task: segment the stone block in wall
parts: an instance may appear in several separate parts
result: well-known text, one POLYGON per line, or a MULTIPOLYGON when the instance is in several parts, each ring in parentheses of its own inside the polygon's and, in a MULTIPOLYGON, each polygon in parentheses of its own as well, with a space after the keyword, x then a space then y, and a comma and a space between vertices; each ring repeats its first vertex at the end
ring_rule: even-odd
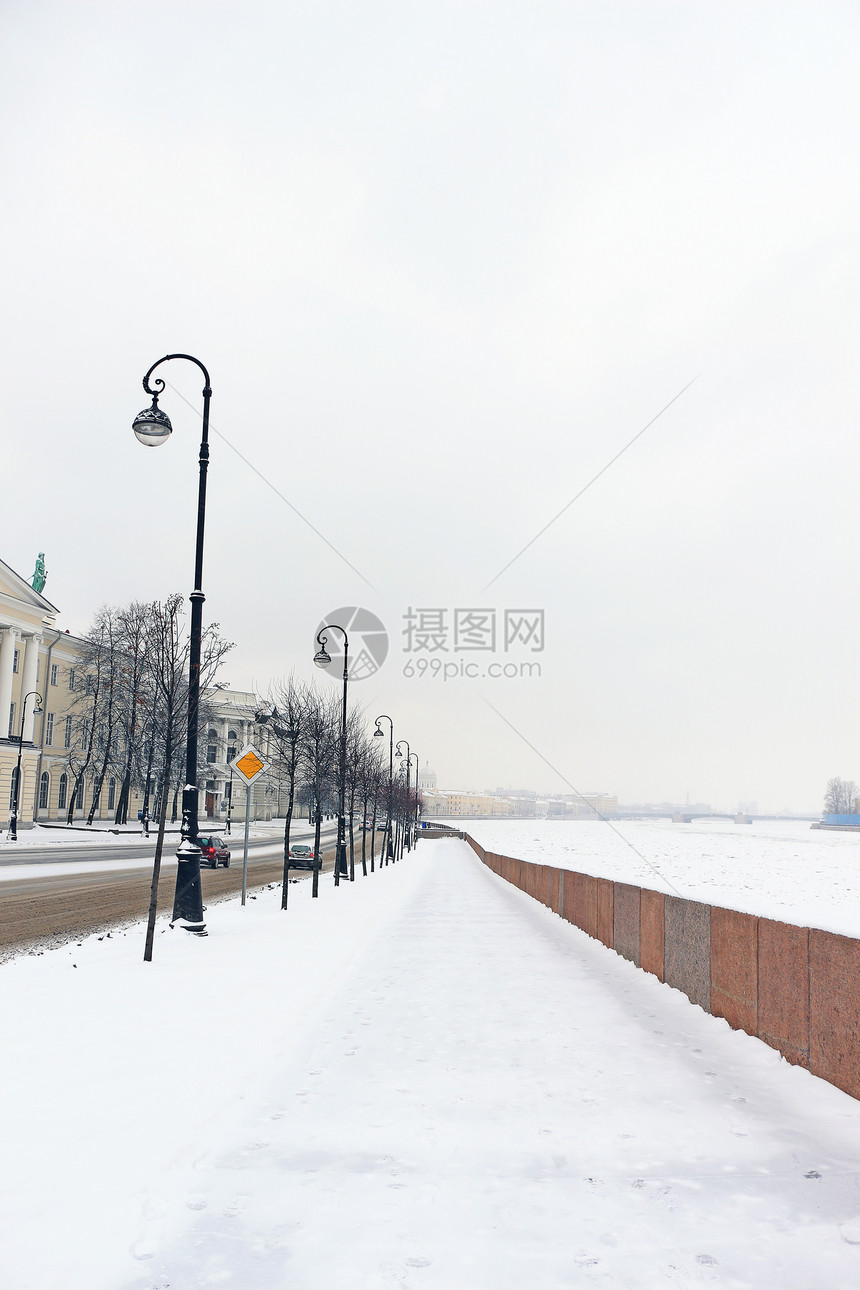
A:
POLYGON ((710 907, 702 903, 666 895, 664 901, 664 979, 670 985, 683 991, 692 1002, 710 1012, 710 907))
POLYGON ((560 914, 566 920, 575 925, 575 905, 576 875, 574 871, 564 870, 562 878, 562 900, 560 914))
POLYGON ((809 1068, 813 1074, 824 1078, 853 1097, 860 1098, 860 962, 860 940, 811 928, 809 934, 809 1068))
POLYGON ((640 909, 640 966, 657 977, 660 981, 664 981, 664 923, 665 917, 663 893, 642 889, 640 909))
POLYGON ((640 967, 641 949, 641 935, 640 924, 642 891, 637 886, 616 882, 614 886, 614 919, 613 946, 616 952, 636 965, 640 967))
POLYGON ((609 948, 613 948, 614 942, 614 884, 612 880, 598 878, 597 883, 597 934, 602 943, 609 948))
POLYGON ((741 1029, 754 1037, 758 1031, 758 917, 718 907, 711 907, 710 949, 711 959, 711 1013, 727 1020, 734 1029, 741 1029))
POLYGON ((809 1067, 809 929, 761 917, 758 929, 758 1037, 772 1047, 780 1051, 787 1060, 804 1067, 809 1067))
POLYGON ((597 879, 590 875, 575 873, 574 919, 575 925, 592 937, 597 938, 597 879))

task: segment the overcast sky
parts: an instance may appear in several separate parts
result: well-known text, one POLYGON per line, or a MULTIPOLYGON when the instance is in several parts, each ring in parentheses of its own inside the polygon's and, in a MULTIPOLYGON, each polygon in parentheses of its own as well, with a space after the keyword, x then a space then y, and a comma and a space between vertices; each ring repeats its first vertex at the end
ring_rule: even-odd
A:
POLYGON ((28 578, 42 549, 62 626, 82 633, 100 605, 191 590, 201 378, 190 364, 170 363, 163 404, 176 430, 166 447, 144 450, 130 433, 146 368, 166 352, 189 351, 207 364, 214 385, 204 611, 237 644, 224 674, 235 688, 260 687, 291 670, 309 678, 316 624, 335 607, 361 605, 382 617, 392 641, 383 669, 353 689, 372 717, 384 711, 446 786, 605 789, 626 801, 690 799, 817 809, 829 775, 860 779, 860 582, 857 497, 860 490, 860 169, 860 8, 854 3, 611 3, 403 3, 4 2, 2 9, 3 313, 2 558, 28 578), (405 677, 404 616, 410 608, 458 609, 545 610, 545 649, 472 654, 436 651, 448 663, 540 662, 539 678, 405 677), (487 590, 496 573, 694 377, 694 384, 487 590), (325 545, 272 489, 303 513, 344 558, 325 545))

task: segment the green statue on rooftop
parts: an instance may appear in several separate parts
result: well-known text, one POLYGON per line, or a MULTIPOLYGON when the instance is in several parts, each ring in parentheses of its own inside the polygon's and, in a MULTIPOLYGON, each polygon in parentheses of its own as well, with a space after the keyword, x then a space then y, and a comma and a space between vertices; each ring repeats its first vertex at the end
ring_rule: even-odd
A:
POLYGON ((38 593, 42 592, 46 583, 47 573, 46 567, 44 561, 44 552, 39 552, 31 582, 31 584, 34 590, 38 593))

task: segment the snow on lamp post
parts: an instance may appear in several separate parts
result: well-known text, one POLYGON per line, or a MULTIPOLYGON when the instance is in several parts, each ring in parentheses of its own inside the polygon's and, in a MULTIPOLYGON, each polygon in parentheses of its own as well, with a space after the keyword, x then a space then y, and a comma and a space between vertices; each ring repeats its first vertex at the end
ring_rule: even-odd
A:
POLYGON ((410 809, 410 828, 413 830, 412 843, 413 848, 417 842, 418 820, 418 800, 420 764, 418 754, 413 751, 410 756, 415 758, 415 802, 414 809, 410 809))
POLYGON ((390 726, 389 757, 388 819, 387 826, 387 835, 385 863, 393 862, 394 858, 392 843, 393 788, 393 749, 394 745, 393 734, 393 721, 386 713, 375 719, 376 728, 374 732, 374 737, 385 737, 379 723, 384 720, 388 720, 390 726))
POLYGON ((181 839, 177 852, 178 867, 171 925, 178 923, 187 930, 199 936, 207 935, 203 914, 198 837, 198 790, 197 781, 198 721, 202 633, 202 607, 205 599, 202 589, 206 488, 209 455, 208 434, 211 387, 208 371, 202 363, 190 354, 168 354, 151 366, 143 379, 144 391, 152 397, 152 405, 138 414, 133 423, 134 434, 144 446, 159 446, 166 442, 172 432, 170 420, 157 405, 166 384, 159 376, 149 385, 153 372, 163 363, 178 359, 190 361, 200 369, 204 377, 202 434, 199 455, 198 498, 194 582, 190 598, 191 608, 186 766, 186 781, 183 789, 181 839))
POLYGON ((21 704, 21 720, 18 741, 18 750, 17 763, 8 836, 9 842, 17 842, 17 828, 19 808, 23 734, 27 700, 35 695, 36 702, 33 712, 34 717, 42 712, 41 704, 43 699, 38 692, 33 691, 26 694, 21 704))
POLYGON ((411 827, 409 822, 410 806, 410 788, 411 754, 409 743, 405 740, 398 740, 396 752, 406 770, 406 798, 404 810, 404 822, 405 846, 407 851, 411 851, 411 827), (401 744, 405 745, 407 751, 405 757, 401 751, 401 744))
POLYGON ((339 779, 339 809, 337 831, 336 858, 334 880, 335 886, 339 886, 340 876, 349 877, 350 881, 354 881, 354 871, 348 872, 346 860, 345 821, 347 721, 348 667, 348 634, 342 626, 335 624, 324 624, 317 635, 317 642, 320 647, 314 657, 314 663, 319 667, 325 669, 331 665, 332 660, 326 649, 327 638, 323 633, 330 630, 340 631, 344 640, 344 657, 339 779))

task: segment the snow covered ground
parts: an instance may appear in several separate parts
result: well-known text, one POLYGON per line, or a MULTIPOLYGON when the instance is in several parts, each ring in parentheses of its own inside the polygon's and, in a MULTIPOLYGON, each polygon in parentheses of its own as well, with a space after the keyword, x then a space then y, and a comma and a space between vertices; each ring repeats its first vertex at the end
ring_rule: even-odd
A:
POLYGON ((290 887, 290 912, 280 913, 278 889, 264 890, 244 908, 230 901, 213 909, 207 941, 160 929, 152 965, 142 964, 143 929, 85 942, 0 967, 0 1131, 4 1160, 0 1206, 0 1284, 4 1290, 180 1290, 214 1286, 245 1290, 549 1290, 590 1285, 630 1290, 699 1285, 847 1290, 860 1284, 860 1104, 701 1010, 490 873, 461 841, 422 841, 415 856, 337 891, 325 880, 314 903, 308 881, 290 887))
POLYGON ((465 829, 486 849, 496 853, 579 871, 782 921, 860 937, 860 834, 810 829, 809 822, 765 821, 743 826, 727 820, 699 820, 689 824, 674 824, 667 820, 575 821, 463 821, 465 829))

